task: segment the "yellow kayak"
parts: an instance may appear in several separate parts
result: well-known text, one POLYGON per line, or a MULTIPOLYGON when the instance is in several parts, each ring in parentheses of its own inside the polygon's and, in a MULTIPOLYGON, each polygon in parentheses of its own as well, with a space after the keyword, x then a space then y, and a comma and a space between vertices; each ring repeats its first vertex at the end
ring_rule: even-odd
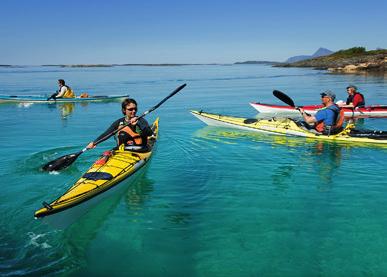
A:
POLYGON ((345 128, 339 133, 329 135, 325 135, 313 132, 301 126, 300 123, 295 120, 289 118, 253 119, 237 117, 208 113, 201 111, 190 111, 193 115, 208 125, 214 126, 235 128, 244 130, 284 136, 294 136, 310 138, 319 140, 334 141, 357 143, 358 145, 365 144, 370 144, 387 145, 387 132, 383 131, 361 130, 356 130, 354 124, 347 124, 345 128))
MULTIPOLYGON (((154 135, 148 138, 148 143, 147 147, 139 150, 127 150, 122 146, 117 150, 112 150, 110 155, 103 164, 99 158, 63 195, 50 203, 43 203, 44 207, 35 212, 35 218, 42 218, 46 217, 60 222, 60 225, 67 226, 64 221, 72 221, 79 216, 87 211, 88 207, 104 198, 120 188, 120 182, 128 178, 134 179, 138 173, 147 163, 151 157, 158 137, 158 119, 151 125, 154 135)), ((125 184, 129 184, 128 180, 125 184)))

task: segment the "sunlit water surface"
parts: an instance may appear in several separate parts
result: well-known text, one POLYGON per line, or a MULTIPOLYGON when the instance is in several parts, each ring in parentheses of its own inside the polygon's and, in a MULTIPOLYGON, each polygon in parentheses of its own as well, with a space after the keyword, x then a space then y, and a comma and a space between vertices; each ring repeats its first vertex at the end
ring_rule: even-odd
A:
MULTIPOLYGON (((96 95, 129 94, 139 102, 139 114, 155 105, 179 85, 187 82, 187 87, 146 117, 149 122, 160 116, 160 136, 156 152, 140 178, 125 191, 102 202, 66 229, 57 229, 32 218, 43 201, 52 201, 71 186, 102 152, 113 145, 113 139, 84 154, 69 168, 57 174, 49 174, 40 170, 41 165, 61 155, 79 151, 108 127, 110 123, 121 116, 120 103, 97 103, 67 105, 29 104, 0 104, 0 177, 2 188, 0 196, 0 275, 73 276, 202 276, 387 276, 387 180, 385 176, 387 148, 310 141, 300 138, 286 138, 206 126, 188 113, 190 109, 201 109, 211 112, 248 117, 255 117, 257 112, 248 103, 254 101, 281 104, 271 93, 274 88, 289 94, 298 106, 320 102, 319 93, 327 88, 335 91, 339 99, 346 99, 345 87, 349 84, 358 85, 370 104, 387 104, 386 78, 382 76, 352 75, 331 75, 319 70, 280 68, 259 65, 207 66, 80 68, 38 67, 0 68, 0 94, 16 95, 51 94, 56 90, 56 79, 63 78, 79 94, 84 91, 96 95)), ((357 123, 363 128, 387 130, 387 119, 367 119, 357 123)))

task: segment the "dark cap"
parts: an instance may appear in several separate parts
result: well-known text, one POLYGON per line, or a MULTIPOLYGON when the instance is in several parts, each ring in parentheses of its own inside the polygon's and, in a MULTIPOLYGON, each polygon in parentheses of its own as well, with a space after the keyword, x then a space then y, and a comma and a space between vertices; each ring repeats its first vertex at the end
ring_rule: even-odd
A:
POLYGON ((357 88, 355 85, 354 85, 350 85, 346 87, 346 89, 353 88, 356 92, 357 88))
POLYGON ((328 90, 326 91, 325 91, 321 93, 320 92, 321 97, 323 97, 327 96, 331 98, 333 102, 335 100, 336 96, 332 91, 328 90))

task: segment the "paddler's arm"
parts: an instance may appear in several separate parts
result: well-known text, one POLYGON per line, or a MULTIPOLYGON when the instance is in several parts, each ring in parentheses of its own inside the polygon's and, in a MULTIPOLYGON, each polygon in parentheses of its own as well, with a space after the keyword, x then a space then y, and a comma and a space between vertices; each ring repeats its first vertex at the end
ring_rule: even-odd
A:
POLYGON ((355 108, 353 104, 354 103, 349 103, 351 104, 339 104, 337 105, 341 108, 351 108, 351 109, 355 108))
POLYGON ((115 134, 113 132, 118 128, 120 120, 122 119, 119 119, 112 123, 110 127, 93 141, 92 141, 85 147, 88 149, 94 148, 96 147, 96 143, 97 141, 102 142, 106 140, 111 137, 111 136, 115 134), (100 140, 102 141, 99 141, 100 140))
POLYGON ((305 121, 306 122, 309 124, 312 124, 318 121, 317 120, 315 117, 316 116, 306 114, 304 110, 301 108, 299 108, 299 110, 305 121))
POLYGON ((63 97, 63 96, 67 90, 68 89, 64 86, 63 85, 56 96, 56 98, 60 98, 63 97))

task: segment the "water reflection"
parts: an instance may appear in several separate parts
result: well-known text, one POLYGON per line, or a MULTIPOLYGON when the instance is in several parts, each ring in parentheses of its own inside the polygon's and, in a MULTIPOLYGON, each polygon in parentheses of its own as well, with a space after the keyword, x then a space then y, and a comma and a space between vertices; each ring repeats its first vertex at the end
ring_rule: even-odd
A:
POLYGON ((235 143, 236 140, 246 140, 256 142, 273 144, 271 145, 275 146, 282 145, 291 147, 302 146, 305 144, 305 141, 310 142, 316 142, 316 140, 309 139, 305 138, 300 138, 289 136, 270 135, 262 133, 256 132, 251 132, 247 131, 228 128, 210 126, 206 126, 195 131, 195 137, 217 142, 220 142, 224 144, 230 144, 235 143))
POLYGON ((343 146, 336 144, 320 142, 316 144, 314 148, 311 148, 311 154, 314 158, 314 165, 316 172, 319 176, 321 181, 319 189, 322 190, 330 190, 335 175, 337 171, 341 164, 342 158, 342 150, 343 146))
POLYGON ((150 194, 154 189, 153 185, 155 182, 151 179, 147 177, 147 173, 145 171, 137 180, 128 190, 125 196, 125 201, 127 205, 130 212, 134 214, 135 214, 140 210, 142 210, 144 203, 150 198, 150 194))
POLYGON ((75 106, 75 104, 73 103, 64 103, 62 104, 58 104, 58 109, 60 112, 61 117, 62 119, 66 119, 73 113, 75 106))
POLYGON ((249 141, 267 144, 271 147, 283 146, 283 149, 278 151, 285 156, 271 157, 267 157, 273 162, 279 161, 271 176, 273 185, 280 190, 285 190, 301 176, 309 177, 314 175, 313 180, 321 180, 318 190, 329 190, 339 168, 341 164, 342 156, 342 150, 356 145, 335 142, 317 141, 314 139, 269 135, 242 131, 225 128, 206 126, 195 133, 196 137, 225 144, 236 143, 237 140, 241 141, 245 139, 249 141))
POLYGON ((67 120, 74 111, 75 109, 75 103, 50 103, 52 104, 48 104, 48 108, 52 110, 56 110, 56 108, 59 112, 60 118, 64 120, 67 120))

